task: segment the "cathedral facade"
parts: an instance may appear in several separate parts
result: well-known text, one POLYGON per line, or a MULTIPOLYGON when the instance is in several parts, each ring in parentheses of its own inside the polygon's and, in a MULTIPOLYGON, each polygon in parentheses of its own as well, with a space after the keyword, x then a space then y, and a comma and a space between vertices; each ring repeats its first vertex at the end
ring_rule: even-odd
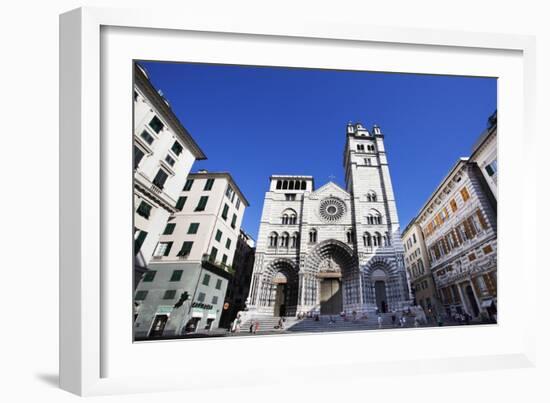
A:
POLYGON ((253 273, 247 308, 251 315, 294 316, 300 313, 331 315, 343 312, 360 314, 377 310, 384 312, 402 309, 410 303, 403 259, 403 249, 396 206, 384 144, 384 137, 379 126, 374 126, 370 131, 360 124, 347 124, 344 157, 346 190, 331 181, 316 189, 314 185, 314 178, 310 176, 274 175, 270 178, 270 187, 265 197, 258 239, 253 273))

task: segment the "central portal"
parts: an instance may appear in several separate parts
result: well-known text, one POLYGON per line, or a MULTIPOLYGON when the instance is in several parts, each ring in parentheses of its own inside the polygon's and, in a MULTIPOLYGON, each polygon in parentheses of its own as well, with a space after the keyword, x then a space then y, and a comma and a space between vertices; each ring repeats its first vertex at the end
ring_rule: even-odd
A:
POLYGON ((342 297, 340 279, 336 278, 325 278, 321 280, 321 293, 320 297, 321 307, 321 315, 332 315, 339 314, 342 310, 342 297))

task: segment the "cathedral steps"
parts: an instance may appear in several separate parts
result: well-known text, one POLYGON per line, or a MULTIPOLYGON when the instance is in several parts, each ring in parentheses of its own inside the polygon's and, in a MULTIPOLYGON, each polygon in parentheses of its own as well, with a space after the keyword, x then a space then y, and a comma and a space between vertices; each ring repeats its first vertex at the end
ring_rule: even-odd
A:
MULTIPOLYGON (((395 323, 392 324, 391 313, 381 314, 383 326, 379 327, 378 318, 375 314, 365 317, 357 317, 354 321, 350 316, 345 319, 338 315, 329 316, 325 315, 320 316, 318 321, 313 318, 298 319, 293 317, 286 318, 284 330, 278 329, 279 317, 266 316, 262 316, 246 321, 241 327, 240 333, 249 333, 249 329, 251 321, 257 321, 260 323, 258 333, 302 333, 334 332, 343 331, 382 329, 389 329, 401 327, 397 315, 395 323)), ((406 321, 404 326, 409 328, 415 326, 414 316, 406 316, 406 321)), ((418 324, 422 327, 426 324, 418 324)))

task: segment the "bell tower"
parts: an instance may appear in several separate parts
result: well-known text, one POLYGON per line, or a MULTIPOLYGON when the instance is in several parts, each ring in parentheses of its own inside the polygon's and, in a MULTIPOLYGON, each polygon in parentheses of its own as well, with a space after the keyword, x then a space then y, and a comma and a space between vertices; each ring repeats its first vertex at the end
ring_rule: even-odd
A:
POLYGON ((406 300, 406 283, 403 259, 403 248, 395 199, 384 141, 384 134, 379 126, 375 125, 369 130, 360 123, 348 123, 346 130, 346 142, 344 154, 346 189, 351 194, 351 206, 355 240, 355 245, 362 273, 363 300, 367 309, 397 307, 406 300), (377 283, 377 290, 374 283, 377 283))

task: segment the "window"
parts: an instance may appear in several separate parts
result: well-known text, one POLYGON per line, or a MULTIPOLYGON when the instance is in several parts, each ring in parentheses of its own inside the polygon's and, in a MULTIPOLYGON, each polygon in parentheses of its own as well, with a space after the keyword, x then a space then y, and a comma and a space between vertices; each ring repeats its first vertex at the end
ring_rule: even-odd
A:
POLYGON ((289 234, 286 232, 284 232, 281 237, 280 247, 288 247, 289 245, 289 234))
POLYGON ((219 242, 221 241, 222 236, 222 232, 221 230, 217 230, 215 237, 215 240, 219 242))
POLYGON ((208 286, 210 281, 211 276, 209 274, 205 273, 203 279, 202 284, 206 286, 208 286))
POLYGON ((218 296, 213 296, 212 299, 212 305, 216 305, 218 302, 218 296))
POLYGON ((191 223, 188 229, 188 234, 196 234, 198 232, 199 224, 200 223, 191 223))
POLYGON ((497 171, 497 160, 495 159, 489 164, 485 166, 485 169, 489 177, 492 177, 497 171))
POLYGON ((195 209, 195 211, 204 211, 205 208, 208 200, 208 196, 201 196, 201 197, 197 206, 195 209))
POLYGON ((470 197, 469 193, 465 187, 463 187, 460 192, 464 202, 466 202, 470 197))
POLYGON ((288 201, 292 201, 296 200, 296 194, 285 194, 285 200, 288 201))
POLYGON ((147 203, 143 201, 142 201, 138 207, 137 212, 137 214, 147 219, 150 217, 152 206, 147 203))
POLYGON ((241 202, 239 198, 238 197, 236 204, 236 209, 239 210, 241 202))
POLYGON ((212 188, 214 183, 214 179, 212 178, 208 178, 206 182, 203 190, 208 191, 210 191, 212 188))
POLYGON ((153 181, 153 184, 157 186, 158 188, 163 189, 165 183, 168 177, 168 175, 163 169, 159 169, 153 181))
POLYGON ((163 233, 163 235, 168 235, 173 234, 176 224, 174 223, 171 223, 167 224, 163 233))
POLYGON ((477 258, 476 257, 475 253, 472 253, 468 255, 468 257, 469 261, 473 261, 477 258))
POLYGON ((133 161, 134 165, 133 167, 135 170, 138 166, 144 155, 144 153, 141 149, 134 145, 134 150, 133 161))
POLYGON ((173 242, 159 242, 156 249, 154 253, 154 256, 160 257, 161 256, 168 256, 172 246, 173 242))
POLYGON ((166 300, 174 299, 176 292, 176 290, 166 290, 164 294, 163 299, 166 300))
POLYGON ((178 156, 182 153, 183 149, 182 145, 177 141, 175 141, 171 148, 172 152, 174 152, 174 154, 178 156))
POLYGON ((146 143, 150 145, 153 143, 154 139, 154 137, 149 134, 145 129, 140 135, 140 136, 146 143))
POLYGON ((269 237, 269 246, 272 247, 276 247, 277 245, 278 238, 278 234, 274 232, 272 232, 269 237))
POLYGON ((166 155, 165 160, 166 163, 172 167, 174 166, 175 162, 174 157, 173 159, 170 155, 166 155))
POLYGON ((217 279, 216 283, 215 288, 219 290, 220 288, 221 290, 222 281, 221 279, 217 279))
POLYGON ((230 199, 232 198, 234 192, 231 186, 229 184, 228 187, 227 187, 225 195, 230 199))
POLYGON ((353 241, 353 234, 351 230, 348 230, 346 234, 347 239, 347 243, 352 243, 353 241))
POLYGON ((364 151, 364 145, 362 144, 357 144, 357 150, 360 151, 364 151))
POLYGON ((317 231, 314 229, 312 229, 309 233, 309 242, 312 243, 316 243, 317 241, 317 231))
POLYGON ((230 249, 231 245, 231 239, 229 238, 227 238, 226 243, 225 245, 226 249, 230 249))
POLYGON ((138 254, 148 233, 144 231, 138 230, 137 230, 135 234, 134 251, 136 255, 138 254))
POLYGON ((488 254, 492 252, 493 250, 491 246, 492 245, 487 245, 482 248, 484 249, 482 249, 485 254, 488 254))
POLYGON ((183 271, 184 270, 174 270, 172 273, 170 280, 172 282, 176 281, 180 281, 182 277, 183 271))
POLYGON ((413 234, 413 242, 416 243, 417 242, 416 238, 416 234, 413 234))
POLYGON ((450 205, 452 212, 456 212, 457 210, 457 205, 455 200, 451 198, 450 205))
POLYGON ((222 264, 226 264, 227 262, 227 257, 228 259, 227 255, 224 254, 222 257, 222 261, 221 262, 222 264))
POLYGON ((365 157, 364 162, 366 165, 370 166, 372 165, 371 160, 370 158, 366 158, 365 157))
POLYGON ((179 253, 178 251, 178 256, 183 257, 185 257, 189 255, 191 251, 193 244, 193 242, 191 241, 187 241, 185 242, 184 242, 180 251, 179 253))
POLYGON ((231 222, 231 226, 234 230, 236 228, 236 224, 237 216, 236 214, 233 214, 231 222))
POLYGON ((183 191, 187 191, 191 190, 194 180, 192 179, 188 179, 185 184, 183 190, 183 191))
POLYGON ((143 282, 151 282, 154 280, 156 273, 156 271, 154 270, 149 270, 145 272, 143 276, 143 282))
POLYGON ((298 245, 299 238, 299 234, 296 232, 292 235, 291 240, 291 246, 292 248, 296 248, 298 245))
POLYGON ((279 179, 276 183, 276 189, 279 190, 282 188, 282 181, 280 180, 279 179))
POLYGON ((147 290, 139 290, 141 291, 137 291, 135 295, 135 300, 138 301, 142 301, 146 299, 148 292, 147 290))
POLYGON ((157 133, 159 133, 164 127, 164 125, 160 119, 156 116, 155 115, 149 123, 149 126, 157 133))
POLYGON ((181 210, 182 210, 186 202, 187 198, 186 196, 183 196, 179 197, 177 202, 176 205, 176 209, 181 210))
POLYGON ((372 246, 371 239, 371 237, 369 233, 367 232, 365 232, 363 236, 363 238, 364 246, 368 247, 372 246))
POLYGON ((212 247, 210 255, 209 260, 213 262, 214 261, 216 260, 217 255, 218 251, 216 247, 212 247))
POLYGON ((204 302, 206 296, 205 293, 201 292, 199 292, 197 299, 198 302, 204 302))
POLYGON ((224 209, 223 207, 222 215, 221 215, 224 220, 227 220, 229 207, 227 204, 224 204, 224 209))

